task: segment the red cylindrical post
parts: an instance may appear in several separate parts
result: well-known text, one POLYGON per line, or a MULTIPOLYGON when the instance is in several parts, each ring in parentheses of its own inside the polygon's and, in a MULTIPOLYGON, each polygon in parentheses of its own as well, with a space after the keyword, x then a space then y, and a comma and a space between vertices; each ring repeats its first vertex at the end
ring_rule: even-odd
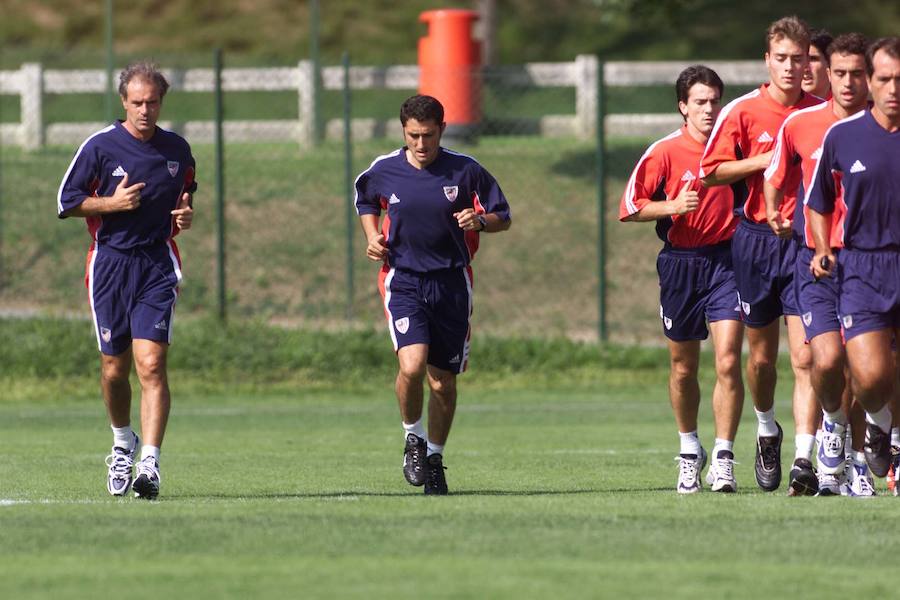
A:
POLYGON ((470 10, 456 9, 440 9, 421 13, 419 20, 428 24, 428 34, 419 40, 418 51, 420 72, 419 93, 435 97, 444 105, 447 125, 446 136, 468 140, 473 138, 481 118, 480 101, 480 45, 472 36, 472 23, 478 19, 478 13, 470 10))

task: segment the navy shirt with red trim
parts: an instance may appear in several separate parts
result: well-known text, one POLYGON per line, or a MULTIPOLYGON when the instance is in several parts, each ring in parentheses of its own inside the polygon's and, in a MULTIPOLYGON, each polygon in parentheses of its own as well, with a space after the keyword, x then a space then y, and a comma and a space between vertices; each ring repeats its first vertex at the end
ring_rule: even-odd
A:
POLYGON ((157 127, 153 136, 146 143, 134 137, 118 121, 88 137, 77 151, 64 176, 58 192, 57 210, 59 218, 67 218, 66 212, 78 206, 89 196, 110 197, 127 172, 129 186, 142 182, 147 185, 141 190, 140 206, 135 210, 88 217, 87 223, 93 239, 100 244, 124 250, 166 241, 178 233, 171 212, 175 208, 183 192, 193 193, 196 189, 195 174, 195 162, 188 143, 177 134, 157 127))
POLYGON ((823 146, 805 202, 812 209, 823 214, 832 213, 842 189, 846 212, 841 233, 845 248, 867 250, 900 250, 900 131, 888 132, 874 118, 870 110, 865 110, 831 125, 825 136, 823 146))
POLYGON ((355 204, 359 215, 387 213, 381 227, 388 246, 388 264, 392 267, 420 273, 468 266, 478 248, 479 233, 462 230, 453 214, 468 208, 474 208, 477 214, 493 213, 505 221, 510 219, 509 205, 495 178, 473 158, 442 148, 433 162, 421 170, 407 162, 404 147, 389 154, 376 158, 367 170, 358 176, 355 183, 355 204))

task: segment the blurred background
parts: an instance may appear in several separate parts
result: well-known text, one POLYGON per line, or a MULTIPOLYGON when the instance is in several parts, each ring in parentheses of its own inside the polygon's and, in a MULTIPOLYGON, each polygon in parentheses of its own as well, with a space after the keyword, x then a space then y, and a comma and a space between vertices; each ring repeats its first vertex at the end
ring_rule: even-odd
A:
POLYGON ((198 162, 195 228, 177 238, 186 267, 178 316, 223 316, 317 329, 383 328, 383 316, 375 284, 377 266, 367 261, 350 194, 353 179, 376 157, 400 146, 399 104, 420 87, 419 40, 436 34, 419 16, 437 8, 469 9, 476 14, 470 26, 478 64, 467 70, 447 70, 439 77, 471 88, 466 135, 445 144, 477 158, 499 181, 512 206, 514 225, 507 234, 484 236, 475 264, 475 328, 497 335, 660 344, 655 256, 661 244, 650 224, 618 224, 616 217, 623 184, 646 145, 679 126, 673 90, 674 77, 685 65, 705 61, 722 73, 729 101, 763 81, 764 32, 770 21, 791 13, 835 34, 857 30, 873 38, 900 32, 900 3, 858 0, 851 5, 834 0, 736 3, 718 0, 518 0, 434 1, 148 0, 0 0, 0 315, 90 315, 82 279, 89 238, 82 219, 57 220, 54 201, 60 180, 81 140, 122 113, 117 96, 107 92, 110 67, 114 77, 130 59, 152 58, 169 73, 173 86, 163 105, 162 122, 188 138, 198 162))

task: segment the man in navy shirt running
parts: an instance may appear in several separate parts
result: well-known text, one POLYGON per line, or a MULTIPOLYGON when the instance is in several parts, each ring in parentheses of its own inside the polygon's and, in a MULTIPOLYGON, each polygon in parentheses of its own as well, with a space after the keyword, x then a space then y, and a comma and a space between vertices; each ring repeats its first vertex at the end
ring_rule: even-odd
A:
POLYGON ((496 180, 474 158, 442 148, 439 143, 445 127, 443 106, 434 97, 419 95, 406 99, 399 113, 406 146, 376 159, 355 181, 357 211, 367 240, 366 254, 371 260, 383 262, 379 283, 391 337, 400 363, 395 387, 405 434, 404 474, 410 485, 423 486, 426 494, 448 494, 442 456, 456 407, 456 378, 467 366, 470 335, 469 321, 472 311, 472 272, 470 263, 478 247, 480 232, 499 232, 510 228, 510 208, 496 180), (423 420, 423 383, 426 377, 430 389, 427 432, 423 420), (383 210, 387 212, 379 230, 379 219, 383 210))
POLYGON ((191 197, 195 189, 195 162, 187 142, 179 136, 156 126, 168 82, 151 63, 134 63, 121 72, 119 90, 126 117, 93 134, 79 148, 63 178, 57 198, 58 217, 85 217, 92 240, 87 260, 86 281, 101 358, 101 386, 115 440, 108 461, 107 489, 111 495, 124 496, 132 488, 136 497, 152 499, 158 495, 160 483, 159 456, 170 408, 170 397, 166 368, 167 345, 171 342, 174 309, 182 265, 173 237, 192 223, 191 197), (134 362, 141 385, 141 430, 144 440, 136 476, 133 480, 134 459, 140 440, 130 427, 131 395, 129 377, 134 362))
MULTIPOLYGON (((841 268, 839 306, 854 394, 866 412, 865 456, 870 468, 877 477, 885 477, 890 467, 890 432, 892 420, 889 401, 897 384, 891 350, 892 339, 900 339, 900 37, 889 37, 875 41, 866 52, 866 68, 873 107, 833 124, 825 135, 822 152, 806 199, 816 252, 810 268, 816 278, 832 276, 836 256, 829 242, 830 223, 837 197, 842 193, 846 209, 842 232, 845 249, 840 254, 841 268)), ((829 424, 827 413, 823 419, 829 424)))

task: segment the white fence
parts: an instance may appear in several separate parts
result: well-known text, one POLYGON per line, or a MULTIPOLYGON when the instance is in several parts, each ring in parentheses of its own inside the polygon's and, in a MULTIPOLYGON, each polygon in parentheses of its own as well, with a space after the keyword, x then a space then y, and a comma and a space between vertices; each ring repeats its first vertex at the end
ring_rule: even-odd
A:
MULTIPOLYGON (((0 144, 36 149, 46 144, 75 144, 107 124, 94 122, 44 123, 43 98, 48 94, 105 93, 106 78, 104 70, 46 70, 33 62, 15 70, 0 71, 0 94, 20 95, 21 122, 0 124, 0 144)), ((300 61, 296 67, 272 68, 227 68, 222 71, 223 91, 297 91, 298 120, 225 120, 224 135, 230 141, 295 141, 305 148, 314 141, 313 66, 310 61, 300 61)), ((491 80, 518 86, 553 87, 574 87, 576 92, 573 113, 561 115, 545 115, 531 128, 546 136, 571 136, 591 140, 596 134, 600 64, 596 56, 580 55, 571 63, 531 63, 515 68, 499 68, 491 71, 491 80)), ((608 62, 603 65, 605 86, 641 86, 673 83, 681 70, 691 62, 683 61, 660 62, 608 62)), ((357 66, 349 68, 350 89, 417 89, 419 70, 414 64, 388 67, 357 66)), ((665 114, 624 114, 606 115, 604 124, 607 135, 656 136, 669 132, 682 123, 675 111, 665 114)), ((712 61, 704 63, 717 71, 727 84, 755 84, 766 79, 763 61, 723 61, 712 61)), ((191 92, 214 92, 214 71, 209 68, 165 71, 174 91, 191 92)), ((211 142, 216 125, 211 121, 189 121, 181 124, 161 122, 162 127, 175 128, 194 143, 211 142)), ((399 129, 393 124, 371 119, 353 119, 351 126, 354 138, 363 139, 399 129)), ((343 90, 343 67, 325 67, 322 71, 323 88, 327 90, 343 90)), ((343 132, 343 121, 335 119, 325 124, 325 136, 338 138, 343 132)))

